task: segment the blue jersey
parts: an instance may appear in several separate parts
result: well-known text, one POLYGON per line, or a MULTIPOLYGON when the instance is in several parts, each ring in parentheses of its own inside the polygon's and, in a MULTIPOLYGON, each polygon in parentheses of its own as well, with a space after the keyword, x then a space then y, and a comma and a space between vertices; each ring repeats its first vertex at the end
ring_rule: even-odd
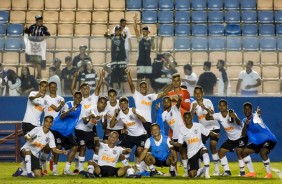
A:
POLYGON ((166 160, 170 154, 170 150, 167 144, 167 141, 168 137, 163 135, 162 136, 162 141, 160 145, 158 146, 155 144, 154 137, 150 137, 151 151, 152 155, 157 159, 161 161, 166 161, 166 160))
MULTIPOLYGON (((277 140, 275 136, 264 123, 262 119, 256 114, 254 114, 251 119, 249 124, 247 127, 247 134, 250 141, 252 143, 256 145, 259 145, 265 143, 266 141, 270 141, 277 142, 277 140)), ((244 124, 246 122, 246 118, 244 118, 243 120, 244 124)))
MULTIPOLYGON (((81 111, 81 105, 79 105, 76 109, 68 114, 65 118, 61 119, 60 116, 62 112, 61 110, 55 119, 54 118, 53 124, 51 128, 51 130, 54 130, 58 132, 64 136, 66 137, 72 134, 77 123, 79 119, 81 111)), ((65 104, 67 104, 69 109, 71 109, 73 106, 71 101, 70 101, 65 104)))

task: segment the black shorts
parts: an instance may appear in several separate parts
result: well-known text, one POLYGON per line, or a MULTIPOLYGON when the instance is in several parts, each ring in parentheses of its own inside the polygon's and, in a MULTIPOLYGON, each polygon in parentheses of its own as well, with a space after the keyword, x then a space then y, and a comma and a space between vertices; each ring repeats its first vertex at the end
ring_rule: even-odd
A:
POLYGON ((158 167, 168 167, 171 166, 167 164, 166 161, 161 161, 155 158, 155 164, 154 165, 158 167))
MULTIPOLYGON (((31 155, 31 169, 32 171, 37 170, 41 170, 40 163, 40 162, 39 158, 35 157, 32 153, 31 155)), ((20 152, 20 156, 21 156, 23 160, 25 160, 25 156, 23 152, 24 152, 25 148, 23 148, 20 152)))
POLYGON ((95 146, 94 141, 94 137, 98 136, 93 132, 91 131, 92 132, 88 132, 81 130, 79 130, 75 129, 75 134, 77 142, 79 146, 85 146, 89 149, 93 149, 95 146))
POLYGON ((114 83, 126 82, 127 76, 125 70, 127 66, 126 61, 115 61, 111 63, 112 72, 111 73, 111 82, 114 83))
MULTIPOLYGON (((217 142, 218 142, 219 139, 215 137, 206 136, 202 134, 201 138, 202 136, 202 140, 203 144, 206 144, 207 141, 210 137, 210 141, 213 140, 217 142)), ((213 129, 215 130, 210 130, 213 131, 215 133, 219 134, 220 133, 220 129, 213 129)))
POLYGON ((127 148, 131 148, 131 150, 134 146, 139 147, 144 147, 145 143, 145 142, 147 139, 147 134, 142 134, 144 135, 136 136, 132 136, 126 135, 121 142, 119 146, 127 148))
MULTIPOLYGON (((181 148, 182 149, 187 149, 187 144, 188 143, 184 142, 181 148)), ((178 147, 174 147, 174 149, 176 152, 180 152, 180 148, 178 147)), ((172 138, 173 142, 178 142, 178 139, 173 139, 172 138)))
POLYGON ((77 143, 73 136, 74 135, 70 135, 67 137, 64 136, 58 132, 54 130, 51 130, 52 134, 53 133, 55 140, 56 146, 61 146, 66 150, 70 149, 73 146, 77 146, 77 143))
POLYGON ((256 144, 252 143, 248 145, 247 144, 247 148, 255 151, 255 153, 259 153, 262 148, 265 148, 271 151, 276 145, 276 142, 271 141, 267 141, 259 145, 254 145, 256 144))
POLYGON ((116 176, 117 178, 118 174, 118 170, 121 168, 117 168, 110 166, 99 166, 100 168, 100 172, 97 176, 97 174, 94 174, 98 177, 112 177, 116 176))
POLYGON ((188 160, 188 167, 187 165, 188 171, 194 170, 198 170, 199 168, 199 159, 202 159, 203 160, 201 153, 201 152, 203 148, 201 148, 194 156, 189 159, 188 160))
POLYGON ((151 137, 151 124, 153 123, 149 122, 145 122, 147 123, 143 123, 143 126, 147 132, 148 137, 151 137))
POLYGON ((221 148, 228 150, 232 152, 233 152, 235 148, 242 148, 246 147, 248 142, 248 138, 246 137, 242 137, 236 140, 232 140, 228 139, 221 145, 221 148))
POLYGON ((38 127, 33 125, 33 124, 25 122, 22 122, 22 127, 23 135, 25 135, 29 132, 36 127, 38 127))
MULTIPOLYGON (((119 134, 119 140, 123 140, 123 138, 127 135, 125 133, 121 133, 122 129, 120 130, 114 130, 108 129, 109 133, 115 131, 119 134)), ((109 134, 105 134, 104 132, 104 135, 103 140, 108 140, 109 134)))

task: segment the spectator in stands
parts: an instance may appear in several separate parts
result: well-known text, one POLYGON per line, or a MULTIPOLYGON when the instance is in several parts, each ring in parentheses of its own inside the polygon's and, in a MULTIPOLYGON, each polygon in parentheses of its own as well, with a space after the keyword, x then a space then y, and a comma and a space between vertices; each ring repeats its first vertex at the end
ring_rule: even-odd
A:
POLYGON ((55 58, 55 60, 53 62, 53 66, 57 67, 56 68, 56 74, 59 76, 61 76, 61 68, 60 70, 61 64, 61 59, 57 58, 55 58))
POLYGON ((254 96, 258 94, 258 91, 257 86, 258 88, 261 84, 261 79, 259 75, 256 71, 252 70, 253 65, 254 65, 253 61, 248 61, 246 65, 246 70, 240 72, 239 77, 239 79, 236 88, 236 93, 237 95, 241 86, 241 95, 246 96, 254 96))
POLYGON ((67 56, 65 59, 66 67, 64 68, 63 69, 61 73, 62 92, 63 94, 61 95, 71 95, 71 85, 73 76, 76 71, 76 69, 73 65, 72 67, 72 60, 71 56, 67 56))
POLYGON ((46 67, 46 47, 45 36, 50 36, 50 34, 48 31, 47 27, 43 26, 43 18, 40 14, 35 16, 36 23, 32 25, 28 28, 26 26, 25 31, 25 33, 28 34, 28 39, 26 36, 24 40, 26 47, 25 52, 27 55, 27 62, 30 62, 34 64, 34 67, 38 68, 37 69, 37 79, 41 79, 41 69, 46 67))
POLYGON ((88 84, 90 88, 90 92, 91 94, 95 92, 94 91, 96 86, 96 78, 98 77, 95 70, 94 69, 91 61, 87 61, 86 66, 84 71, 81 75, 81 85, 82 83, 86 83, 88 84))
POLYGON ((74 57, 72 65, 75 67, 77 67, 77 65, 81 60, 81 62, 84 67, 85 63, 85 60, 87 60, 92 62, 91 58, 86 54, 86 52, 87 46, 85 45, 80 45, 79 49, 80 53, 78 55, 74 57))
POLYGON ((7 74, 7 72, 4 68, 4 67, 2 63, 0 63, 0 96, 5 96, 6 92, 6 87, 5 78, 7 74))
POLYGON ((213 95, 214 91, 214 86, 216 85, 217 79, 217 78, 214 73, 210 71, 211 67, 211 62, 209 61, 205 61, 203 67, 204 73, 202 73, 199 77, 199 81, 198 79, 197 85, 202 87, 205 95, 210 96, 208 95, 213 95))
POLYGON ((191 97, 194 93, 194 89, 197 83, 198 77, 197 79, 197 75, 192 71, 192 66, 189 64, 184 65, 184 71, 185 77, 186 78, 182 79, 182 85, 186 86, 188 91, 191 97))
MULTIPOLYGON (((129 51, 130 51, 132 47, 131 42, 131 35, 130 30, 127 26, 126 27, 127 23, 126 19, 122 18, 121 20, 120 18, 120 23, 119 25, 122 29, 122 33, 128 36, 126 37, 125 42, 125 47, 126 57, 127 65, 130 61, 129 56, 129 51)), ((113 34, 115 33, 115 29, 114 27, 112 32, 113 34)))
POLYGON ((25 66, 23 66, 21 70, 21 78, 20 76, 21 84, 21 95, 26 96, 28 96, 29 95, 31 91, 38 91, 39 87, 38 88, 38 84, 34 76, 30 74, 30 72, 29 67, 25 66))
POLYGON ((7 81, 9 96, 20 96, 20 92, 21 82, 20 78, 18 76, 15 71, 9 69, 8 71, 7 69, 7 81))
POLYGON ((57 93, 60 97, 61 95, 61 83, 60 78, 56 73, 56 68, 55 66, 51 66, 49 69, 49 76, 48 83, 53 82, 55 82, 57 85, 57 93))
POLYGON ((218 88, 218 96, 230 96, 231 94, 231 85, 229 80, 228 75, 225 68, 225 61, 223 60, 218 60, 217 65, 216 64, 218 71, 219 69, 219 73, 218 88))
POLYGON ((151 76, 152 72, 152 67, 150 53, 151 55, 151 50, 155 48, 154 39, 154 37, 149 37, 150 30, 148 26, 144 26, 142 29, 142 33, 141 35, 137 27, 137 14, 135 14, 134 18, 133 16, 134 22, 134 27, 135 33, 137 37, 138 45, 138 50, 137 69, 137 85, 138 87, 141 81, 142 80, 146 80, 147 83, 151 82, 150 81, 151 76))

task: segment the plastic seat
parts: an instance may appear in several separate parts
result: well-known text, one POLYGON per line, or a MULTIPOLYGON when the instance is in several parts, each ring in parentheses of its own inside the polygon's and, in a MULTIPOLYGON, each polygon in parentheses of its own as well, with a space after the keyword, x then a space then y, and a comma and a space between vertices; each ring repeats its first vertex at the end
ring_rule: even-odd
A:
POLYGON ((9 12, 7 11, 0 11, 0 23, 8 23, 9 19, 9 12))
POLYGON ((22 38, 18 37, 7 37, 5 41, 5 50, 16 51, 21 50, 22 48, 22 38))
POLYGON ((0 37, 0 50, 4 50, 5 46, 5 41, 4 37, 0 37))
POLYGON ((23 34, 23 25, 21 24, 9 24, 7 30, 7 35, 10 36, 22 36, 23 34))
POLYGON ((178 36, 189 36, 190 34, 190 24, 176 24, 175 27, 175 35, 178 36))
POLYGON ((6 33, 7 25, 5 24, 0 24, 0 35, 1 37, 6 35, 6 33))
POLYGON ((124 12, 122 11, 113 11, 109 13, 109 23, 111 24, 115 23, 115 24, 120 22, 120 19, 123 18, 124 18, 124 12))
POLYGON ((208 3, 208 9, 211 10, 222 10, 223 8, 223 1, 221 0, 209 0, 208 3))
POLYGON ((58 36, 73 36, 73 31, 74 27, 73 29, 73 24, 59 24, 58 27, 58 36))
POLYGON ((277 39, 277 50, 281 51, 282 49, 282 38, 280 35, 277 39))
POLYGON ((225 10, 238 10, 239 8, 240 3, 239 0, 225 0, 224 4, 225 6, 224 5, 225 10))
POLYGON ((91 38, 90 43, 90 50, 97 51, 102 51, 106 50, 107 46, 106 47, 107 41, 105 38, 91 38))
POLYGON ((190 0, 175 0, 175 10, 190 10, 190 0))
POLYGON ((243 40, 243 49, 249 51, 255 51, 259 50, 259 39, 256 37, 244 37, 243 40))
POLYGON ((61 5, 61 1, 59 0, 54 0, 50 1, 46 0, 45 3, 45 10, 60 10, 61 5))
POLYGON ((121 11, 125 10, 125 1, 115 0, 110 0, 110 10, 123 10, 121 11))
POLYGON ((274 10, 282 10, 282 1, 280 0, 274 0, 274 10))
POLYGON ((207 1, 205 0, 192 0, 192 10, 206 10, 207 8, 207 1))
POLYGON ((1 1, 0 2, 0 10, 11 10, 11 3, 12 5, 11 0, 3 0, 1 1))
POLYGON ((157 23, 157 11, 143 11, 142 14, 142 23, 153 24, 157 23))
POLYGON ((243 24, 242 27, 242 35, 245 36, 254 36, 258 35, 258 31, 257 24, 243 24))
POLYGON ((170 37, 164 37, 163 39, 162 50, 165 51, 172 51, 174 48, 174 38, 170 37))
POLYGON ((263 81, 263 94, 270 95, 280 95, 281 93, 280 89, 281 91, 280 81, 276 80, 274 81, 263 81))
POLYGON ((173 11, 158 11, 158 22, 161 23, 173 23, 173 11))
POLYGON ((61 0, 61 10, 76 10, 76 0, 61 0))
POLYGON ((226 49, 229 50, 241 50, 242 46, 241 45, 241 39, 240 37, 230 36, 225 37, 227 38, 226 43, 226 49))
POLYGON ((143 0, 143 10, 156 10, 158 6, 158 0, 143 0))
POLYGON ((241 9, 244 10, 255 10, 256 8, 256 0, 241 0, 241 9))
POLYGON ((176 11, 175 14, 175 23, 190 23, 190 12, 188 11, 176 11))
POLYGON ((226 46, 225 48, 225 44, 226 40, 225 37, 209 37, 209 50, 217 51, 221 50, 225 50, 226 46))
POLYGON ((48 29, 48 30, 51 35, 52 36, 56 36, 57 34, 57 24, 44 24, 48 29))
POLYGON ((277 66, 264 66, 263 68, 262 66, 263 79, 278 79, 279 77, 279 67, 277 66))
POLYGON ((282 34, 282 25, 281 24, 277 24, 276 27, 276 34, 277 36, 281 36, 282 34))
POLYGON ((90 25, 88 24, 75 24, 75 31, 74 33, 76 33, 73 35, 78 36, 90 36, 90 25))
POLYGON ((173 36, 174 34, 174 28, 173 24, 159 24, 158 33, 159 36, 173 36))
POLYGON ((239 23, 240 21, 240 12, 238 11, 225 11, 225 19, 226 23, 239 23))
POLYGON ((77 11, 76 14, 76 21, 74 22, 79 23, 91 23, 91 12, 87 11, 77 11))
POLYGON ((135 32, 133 26, 134 21, 132 17, 136 14, 137 14, 137 24, 139 24, 141 20, 141 13, 138 11, 125 11, 125 17, 127 24, 127 25, 130 29, 131 26, 134 33, 135 32))
MULTIPOLYGON (((11 50, 14 52, 3 52, 3 62, 4 66, 18 66, 19 62, 19 52, 15 52, 15 50, 11 50)), ((13 67, 12 69, 14 69, 13 67)))
POLYGON ((159 10, 173 10, 174 8, 174 0, 159 0, 159 10))
POLYGON ((93 0, 77 0, 77 10, 93 10, 93 0))
POLYGON ((259 35, 262 36, 273 36, 275 33, 275 29, 273 24, 260 24, 259 27, 259 35))
POLYGON ((91 30, 91 36, 103 36, 107 30, 108 28, 106 24, 92 24, 92 30, 91 28, 92 32, 91 30))
POLYGON ((225 32, 224 29, 225 31, 224 25, 222 24, 209 24, 209 30, 208 28, 209 32, 209 35, 214 36, 223 36, 225 32))
POLYGON ((71 51, 72 49, 72 38, 64 38, 60 37, 62 38, 58 37, 60 38, 56 38, 56 47, 55 49, 59 51, 71 51))
POLYGON ((257 10, 273 10, 273 0, 266 0, 268 1, 262 0, 257 0, 257 10))
POLYGON ((241 15, 242 19, 242 22, 245 23, 257 23, 257 12, 255 11, 242 11, 242 17, 241 15))
POLYGON ((263 23, 273 23, 273 11, 258 11, 258 22, 263 23))
POLYGON ((276 52, 276 50, 271 51, 269 50, 267 51, 261 52, 260 59, 261 57, 261 63, 264 65, 277 65, 278 61, 278 54, 280 55, 281 54, 276 52))
POLYGON ((27 8, 27 0, 12 0, 12 10, 25 10, 26 12, 27 8))
POLYGON ((178 51, 190 50, 190 39, 186 37, 176 37, 175 40, 174 45, 174 49, 178 51))
POLYGON ((192 37, 192 50, 200 51, 207 50, 208 50, 208 39, 205 37, 192 37))
POLYGON ((59 18, 59 23, 74 23, 75 21, 75 12, 73 11, 61 11, 59 15, 60 19, 59 18))
MULTIPOLYGON (((227 51, 226 54, 226 58, 227 66, 232 65, 242 65, 243 58, 243 54, 242 53, 244 52, 238 51, 227 51)), ((228 73, 230 78, 234 78, 238 78, 240 72, 236 72, 236 74, 233 74, 233 77, 232 76, 232 75, 231 71, 234 71, 230 69, 228 73)))
POLYGON ((236 35, 240 36, 241 34, 241 29, 239 24, 228 24, 227 26, 226 24, 225 33, 227 35, 236 35))
POLYGON ((223 11, 209 11, 208 14, 208 22, 215 23, 222 23, 224 19, 223 16, 223 11))
POLYGON ((207 12, 205 11, 193 11, 192 14, 192 22, 195 23, 206 23, 207 21, 207 12))
POLYGON ((109 0, 105 0, 101 1, 102 0, 94 0, 94 10, 109 10, 109 0))
POLYGON ((10 11, 10 23, 25 23, 26 16, 26 12, 24 11, 10 11))
POLYGON ((28 0, 28 10, 43 10, 44 8, 44 0, 28 0))
POLYGON ((44 11, 43 14, 44 20, 43 18, 44 23, 58 23, 59 16, 57 11, 44 11))
POLYGON ((104 23, 108 22, 108 13, 105 11, 95 11, 97 12, 93 12, 92 15, 92 22, 95 23, 104 23))
POLYGON ((25 22, 29 24, 34 24, 35 22, 35 16, 38 15, 42 15, 42 12, 40 11, 27 11, 26 16, 26 21, 25 22))
POLYGON ((142 6, 142 0, 126 0, 126 9, 129 10, 141 10, 142 6))
POLYGON ((275 11, 274 20, 275 18, 275 23, 282 23, 282 11, 275 11))
POLYGON ((205 24, 196 24, 192 25, 192 35, 195 36, 201 36, 199 35, 203 36, 207 36, 207 25, 205 24))
POLYGON ((263 37, 260 37, 260 50, 265 51, 272 51, 276 50, 276 41, 275 37, 267 36, 263 37))

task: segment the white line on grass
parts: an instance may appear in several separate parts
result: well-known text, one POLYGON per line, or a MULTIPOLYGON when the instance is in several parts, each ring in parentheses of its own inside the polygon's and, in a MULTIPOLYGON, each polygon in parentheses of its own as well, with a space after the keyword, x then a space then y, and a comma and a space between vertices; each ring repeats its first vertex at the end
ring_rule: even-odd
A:
POLYGON ((273 168, 270 169, 277 174, 282 181, 282 173, 279 169, 273 168))

